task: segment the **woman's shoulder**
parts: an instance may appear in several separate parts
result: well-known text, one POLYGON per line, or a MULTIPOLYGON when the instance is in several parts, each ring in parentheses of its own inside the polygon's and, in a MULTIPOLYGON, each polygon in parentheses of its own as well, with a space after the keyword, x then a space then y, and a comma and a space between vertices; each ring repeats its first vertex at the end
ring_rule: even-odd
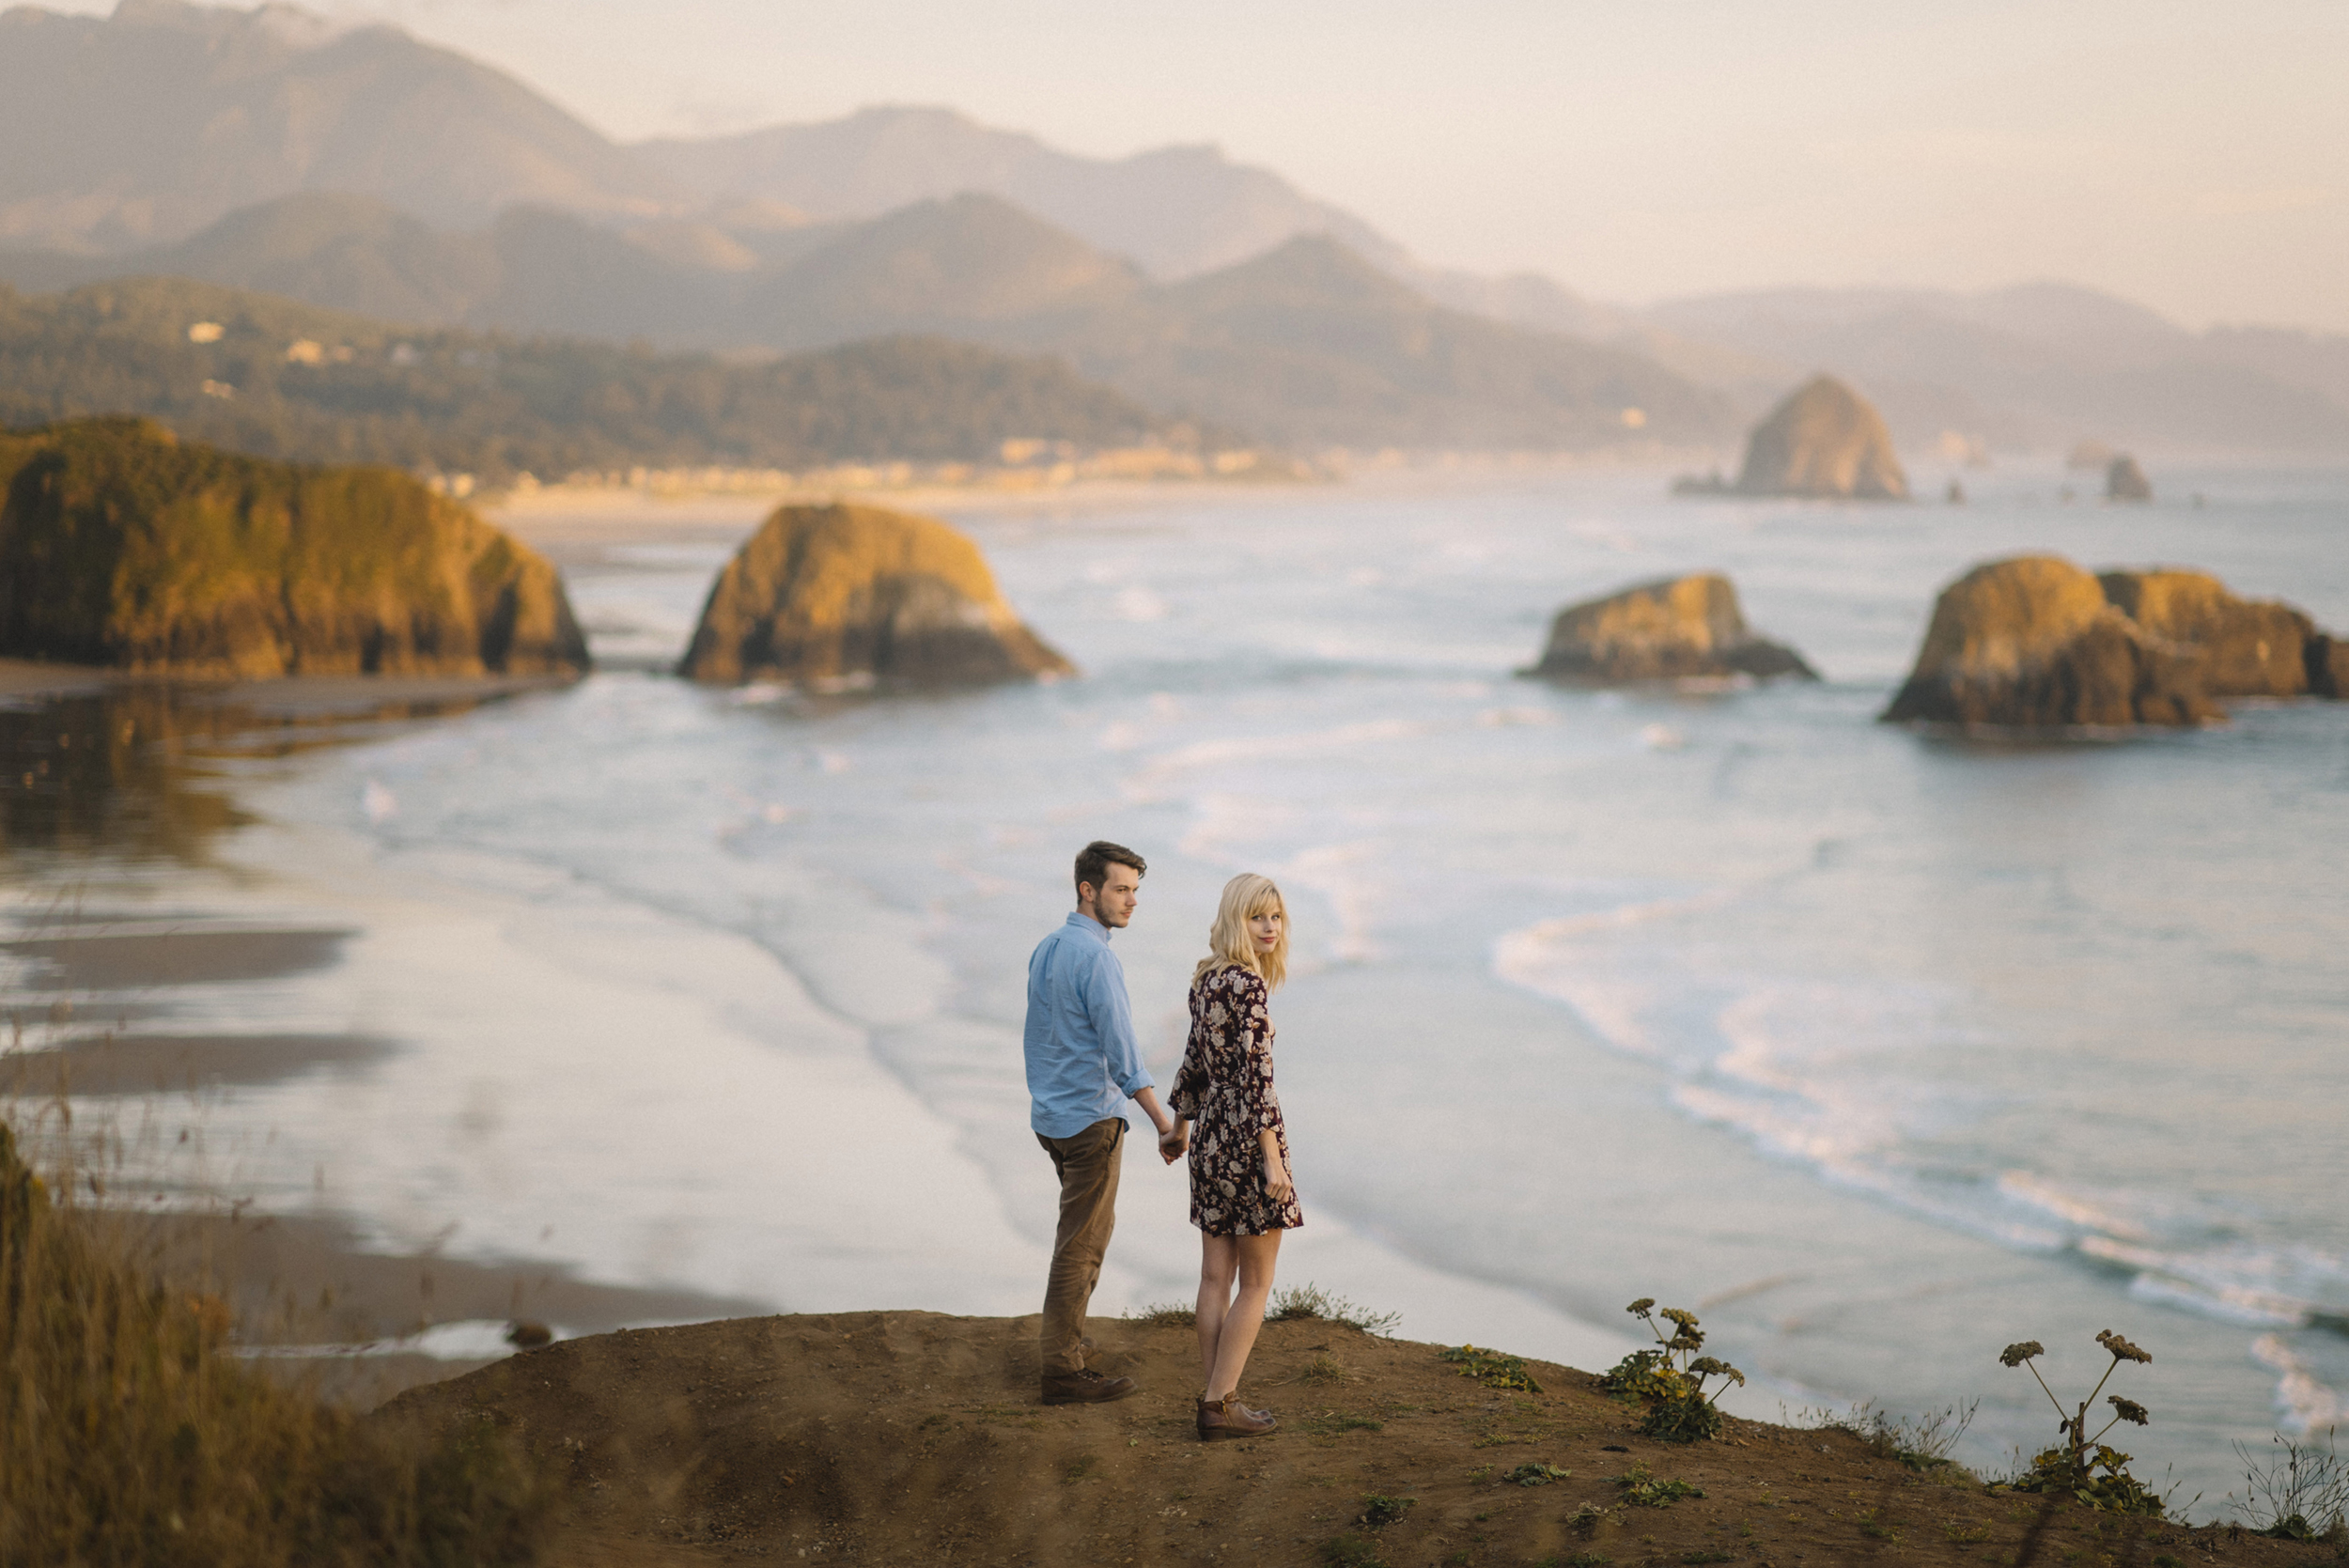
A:
POLYGON ((1228 993, 1240 1000, 1263 1000, 1268 993, 1266 982, 1261 974, 1238 963, 1227 963, 1211 971, 1203 982, 1206 986, 1228 993))
POLYGON ((1261 975, 1240 964, 1223 961, 1207 970, 1194 980, 1193 988, 1194 992, 1228 992, 1245 994, 1252 990, 1261 992, 1266 986, 1261 975))

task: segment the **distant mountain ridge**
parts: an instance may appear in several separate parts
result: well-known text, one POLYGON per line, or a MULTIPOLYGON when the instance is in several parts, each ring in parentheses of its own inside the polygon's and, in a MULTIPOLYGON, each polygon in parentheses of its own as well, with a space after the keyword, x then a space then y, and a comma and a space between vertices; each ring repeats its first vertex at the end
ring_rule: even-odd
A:
POLYGON ((1787 289, 1719 295, 1636 310, 1592 302, 1536 273, 1489 278, 1423 265, 1359 218, 1207 147, 1164 147, 1120 159, 1084 158, 941 108, 873 107, 828 123, 621 147, 510 76, 384 25, 341 28, 288 4, 232 11, 164 0, 125 0, 109 18, 0 10, 0 278, 35 291, 148 272, 198 277, 392 319, 728 349, 779 350, 909 331, 1056 352, 1139 398, 1287 440, 1364 444, 1579 445, 1613 442, 1733 444, 1738 427, 1814 371, 1848 379, 1879 407, 1904 448, 2063 449, 2084 437, 2157 450, 2349 453, 2349 338, 2262 327, 2192 334, 2126 302, 2062 284, 1984 291, 1787 289), (1350 254, 1402 287, 1382 295, 1311 244, 1268 273, 1246 266, 1308 240, 1350 254), (1215 304, 1235 277, 1290 290, 1283 310, 1215 304), (1313 302, 1295 291, 1306 275, 1353 294, 1313 302), (1634 386, 1646 400, 1607 408, 1613 388, 1634 386))
POLYGON ((474 225, 521 201, 599 214, 655 214, 677 199, 643 162, 510 76, 384 25, 340 30, 297 7, 269 4, 249 11, 196 7, 175 0, 124 0, 109 18, 58 14, 24 5, 0 13, 0 243, 84 251, 117 250, 179 239, 241 208, 303 190, 360 191, 437 225, 474 225))
POLYGON ((1647 319, 1684 337, 1718 344, 1780 367, 1822 365, 1862 385, 1907 445, 1923 445, 1941 428, 1984 438, 1992 447, 2061 448, 2085 437, 2171 449, 2349 453, 2349 337, 2232 327, 2195 334, 2141 306, 2075 285, 2037 282, 1979 291, 1797 288, 1747 291, 1665 303, 1645 312, 1647 319))
POLYGON ((1705 446, 1735 434, 1730 400, 1635 353, 1511 326, 1435 304, 1327 236, 1303 237, 1231 267, 1166 284, 996 197, 972 194, 922 202, 869 221, 820 226, 745 267, 676 255, 672 235, 641 236, 548 210, 512 209, 483 231, 443 234, 366 198, 311 194, 241 211, 181 243, 117 258, 0 256, 0 279, 40 288, 92 282, 121 270, 272 290, 330 309, 443 325, 611 340, 639 338, 671 349, 788 352, 907 334, 939 334, 1026 353, 1048 352, 1146 407, 1297 446, 1439 446, 1556 451, 1627 445, 1705 446))
POLYGON ((1175 279, 1230 265, 1304 233, 1326 233, 1391 270, 1410 265, 1404 249, 1352 214, 1308 196, 1268 170, 1232 163, 1215 147, 1167 147, 1109 161, 1065 153, 1028 134, 985 127, 954 110, 926 107, 871 107, 830 123, 777 126, 729 137, 641 142, 635 148, 673 185, 708 206, 755 199, 784 204, 818 218, 866 218, 920 202, 972 192, 998 195, 1159 278, 1175 279))

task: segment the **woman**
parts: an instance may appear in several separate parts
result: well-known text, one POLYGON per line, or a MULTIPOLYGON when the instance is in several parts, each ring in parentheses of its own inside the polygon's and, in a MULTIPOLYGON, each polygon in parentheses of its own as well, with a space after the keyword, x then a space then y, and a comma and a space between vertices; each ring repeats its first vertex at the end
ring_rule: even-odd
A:
POLYGON ((1226 884, 1210 935, 1210 953, 1195 969, 1190 998, 1190 1032, 1171 1098, 1177 1144, 1199 1124, 1190 1146, 1192 1222, 1202 1232, 1202 1272, 1196 1316, 1206 1385, 1198 1404, 1198 1431, 1203 1440, 1252 1436, 1273 1430, 1273 1417, 1241 1405, 1235 1392, 1263 1318, 1283 1231, 1303 1223, 1294 1194, 1281 1108, 1274 1090, 1268 997, 1284 980, 1288 940, 1284 904, 1277 886, 1262 875, 1243 874, 1226 884))

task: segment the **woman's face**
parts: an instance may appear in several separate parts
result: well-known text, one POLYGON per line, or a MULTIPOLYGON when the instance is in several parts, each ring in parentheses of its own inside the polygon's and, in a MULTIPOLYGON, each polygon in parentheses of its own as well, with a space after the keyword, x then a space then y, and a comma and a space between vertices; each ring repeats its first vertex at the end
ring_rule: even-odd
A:
POLYGON ((1258 953, 1269 953, 1278 946, 1282 934, 1284 916, 1280 907, 1276 905, 1248 917, 1248 929, 1258 953))

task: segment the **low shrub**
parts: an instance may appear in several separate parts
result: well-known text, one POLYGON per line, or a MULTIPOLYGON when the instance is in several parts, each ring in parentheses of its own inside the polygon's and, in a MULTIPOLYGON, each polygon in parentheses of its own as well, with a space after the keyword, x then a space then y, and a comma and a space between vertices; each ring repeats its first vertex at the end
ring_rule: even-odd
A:
POLYGON ((1720 1392, 1746 1380, 1739 1370, 1714 1358, 1697 1355, 1705 1341, 1697 1317, 1685 1310, 1667 1308, 1657 1313, 1655 1299, 1643 1297, 1630 1304, 1626 1311, 1641 1320, 1657 1341, 1657 1348, 1633 1351, 1599 1380, 1602 1389, 1646 1406, 1641 1434, 1658 1440, 1684 1443, 1717 1436, 1724 1421, 1715 1406, 1720 1392), (1673 1327, 1668 1337, 1657 1324, 1658 1314, 1673 1327), (1707 1397, 1707 1381, 1721 1379, 1707 1397))
POLYGON ((1539 1384, 1532 1375, 1523 1358, 1465 1344, 1441 1350, 1439 1358, 1457 1366, 1462 1375, 1472 1378, 1490 1388, 1537 1393, 1542 1391, 1539 1384))
POLYGON ((1274 1291, 1268 1301, 1266 1314, 1268 1321, 1322 1320, 1354 1327, 1363 1332, 1383 1337, 1391 1336, 1403 1320, 1401 1312, 1377 1313, 1309 1282, 1274 1291))

